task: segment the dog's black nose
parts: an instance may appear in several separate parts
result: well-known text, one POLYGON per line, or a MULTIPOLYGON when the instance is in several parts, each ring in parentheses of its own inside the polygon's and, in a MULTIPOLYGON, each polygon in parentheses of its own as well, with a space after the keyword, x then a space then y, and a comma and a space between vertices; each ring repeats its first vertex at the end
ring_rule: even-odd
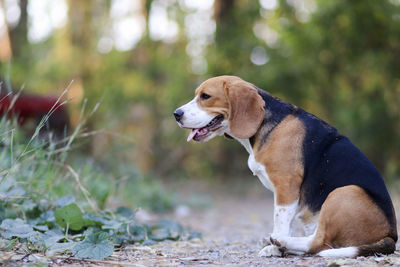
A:
POLYGON ((178 109, 174 111, 174 115, 177 122, 179 122, 183 116, 184 112, 182 110, 178 109))

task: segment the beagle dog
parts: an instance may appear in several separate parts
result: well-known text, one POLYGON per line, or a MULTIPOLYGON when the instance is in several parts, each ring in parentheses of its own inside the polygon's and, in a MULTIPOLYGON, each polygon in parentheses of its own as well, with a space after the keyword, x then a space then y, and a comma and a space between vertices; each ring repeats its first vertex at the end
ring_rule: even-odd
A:
POLYGON ((333 127, 315 116, 293 105, 283 101, 258 88, 252 84, 234 76, 220 76, 206 80, 196 89, 194 99, 176 110, 174 115, 180 127, 191 130, 187 141, 205 142, 220 134, 235 139, 243 145, 249 154, 248 165, 253 174, 259 178, 263 185, 274 193, 274 224, 270 239, 270 243, 259 252, 260 256, 281 256, 289 254, 301 255, 312 254, 329 257, 352 257, 394 253, 397 239, 396 217, 392 202, 383 180, 377 170, 367 157, 333 127))

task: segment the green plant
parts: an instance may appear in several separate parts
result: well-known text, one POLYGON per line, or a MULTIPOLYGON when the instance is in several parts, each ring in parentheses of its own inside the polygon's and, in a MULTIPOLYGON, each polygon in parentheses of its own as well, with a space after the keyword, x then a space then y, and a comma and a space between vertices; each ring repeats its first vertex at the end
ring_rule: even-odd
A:
MULTIPOLYGON (((115 246, 121 246, 127 243, 151 244, 165 240, 189 239, 193 237, 199 237, 197 233, 184 230, 178 223, 168 220, 164 220, 152 226, 138 223, 135 219, 135 211, 121 206, 115 212, 99 209, 104 208, 106 201, 112 190, 112 180, 93 161, 85 159, 78 164, 68 160, 68 154, 75 139, 81 135, 80 131, 85 120, 77 127, 70 137, 57 141, 52 141, 51 135, 45 139, 39 138, 39 133, 47 117, 47 115, 37 127, 32 137, 27 140, 15 122, 4 117, 0 119, 0 223, 2 249, 21 249, 31 252, 44 252, 48 255, 70 252, 77 258, 102 259, 112 254, 115 246)), ((159 185, 143 184, 135 184, 152 193, 148 199, 144 198, 145 202, 154 200, 159 185)))

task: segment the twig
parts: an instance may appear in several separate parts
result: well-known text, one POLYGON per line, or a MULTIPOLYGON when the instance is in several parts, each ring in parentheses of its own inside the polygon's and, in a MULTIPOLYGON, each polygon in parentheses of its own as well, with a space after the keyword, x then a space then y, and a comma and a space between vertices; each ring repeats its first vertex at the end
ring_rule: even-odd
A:
POLYGON ((23 261, 31 255, 31 253, 29 253, 25 255, 19 260, 22 261, 23 261))
POLYGON ((78 174, 70 165, 66 165, 67 169, 71 172, 72 175, 75 179, 80 189, 84 195, 86 199, 92 208, 93 210, 97 210, 97 208, 95 204, 89 196, 90 194, 82 184, 81 184, 79 175, 78 174))
POLYGON ((331 249, 335 248, 334 247, 327 243, 325 243, 323 244, 327 246, 331 249))
POLYGON ((83 261, 97 263, 107 264, 114 265, 131 266, 144 267, 145 265, 140 264, 136 264, 127 262, 111 261, 103 260, 85 259, 81 259, 69 257, 62 257, 58 256, 56 259, 61 259, 79 261, 83 261))
MULTIPOLYGON (((125 135, 102 129, 101 130, 97 130, 79 134, 75 137, 86 137, 102 133, 103 134, 105 134, 117 137, 122 139, 127 140, 131 142, 136 142, 132 139, 135 139, 125 135)), ((62 143, 68 140, 73 136, 71 135, 70 135, 57 142, 58 143, 62 143)))
POLYGON ((32 142, 38 135, 40 131, 43 127, 50 117, 58 108, 67 103, 67 101, 60 102, 64 95, 67 93, 73 82, 73 80, 72 80, 65 90, 62 93, 58 98, 49 111, 41 120, 36 128, 34 133, 31 137, 21 154, 18 156, 17 161, 23 156, 25 155, 26 151, 32 142))
POLYGON ((0 200, 13 199, 29 199, 29 197, 17 196, 8 196, 0 193, 0 200))

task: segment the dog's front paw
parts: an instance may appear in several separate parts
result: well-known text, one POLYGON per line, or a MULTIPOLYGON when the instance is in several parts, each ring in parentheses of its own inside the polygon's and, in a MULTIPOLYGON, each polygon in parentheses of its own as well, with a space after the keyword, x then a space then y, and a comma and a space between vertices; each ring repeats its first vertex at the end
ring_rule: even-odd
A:
POLYGON ((259 245, 263 247, 267 246, 272 244, 270 239, 270 235, 266 236, 268 237, 263 237, 263 238, 259 240, 259 245))
POLYGON ((273 234, 271 234, 270 239, 271 244, 272 244, 280 248, 285 248, 286 246, 286 241, 284 237, 282 236, 277 235, 273 234))
POLYGON ((258 257, 282 257, 284 252, 284 251, 280 250, 282 249, 274 245, 269 245, 267 246, 266 246, 261 250, 260 251, 258 255, 260 256, 258 257))

